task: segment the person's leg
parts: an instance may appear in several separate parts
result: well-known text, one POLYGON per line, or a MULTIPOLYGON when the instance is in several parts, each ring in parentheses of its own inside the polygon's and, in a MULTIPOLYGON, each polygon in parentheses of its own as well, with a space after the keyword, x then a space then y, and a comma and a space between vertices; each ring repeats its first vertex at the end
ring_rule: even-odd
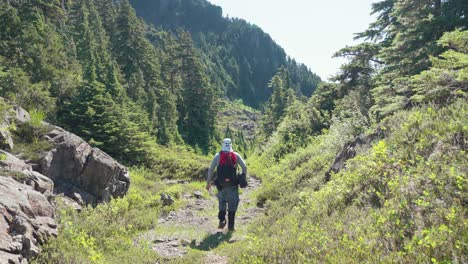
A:
POLYGON ((235 215, 238 207, 239 201, 239 194, 238 187, 232 187, 227 190, 226 195, 228 206, 228 227, 229 231, 234 231, 235 221, 235 215))
POLYGON ((235 231, 235 217, 236 211, 228 211, 228 230, 231 231, 235 231))
POLYGON ((219 205, 218 204, 219 210, 218 215, 219 223, 218 228, 224 228, 224 227, 226 224, 226 217, 227 203, 226 196, 223 191, 225 190, 219 190, 217 194, 219 205))

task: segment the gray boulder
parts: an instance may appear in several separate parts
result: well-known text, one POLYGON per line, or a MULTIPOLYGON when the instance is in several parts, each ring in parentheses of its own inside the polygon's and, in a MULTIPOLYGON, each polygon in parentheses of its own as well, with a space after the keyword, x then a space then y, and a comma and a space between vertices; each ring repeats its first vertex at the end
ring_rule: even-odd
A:
POLYGON ((171 196, 167 194, 163 193, 159 196, 161 196, 161 199, 163 206, 169 206, 173 204, 175 202, 171 196))
POLYGON ((93 148, 81 138, 67 131, 54 129, 45 136, 55 145, 54 149, 48 152, 41 162, 41 173, 47 176, 55 182, 58 192, 70 193, 79 193, 86 203, 104 202, 109 201, 111 197, 121 197, 127 193, 130 183, 129 173, 127 169, 98 148, 93 148))
POLYGON ((4 157, 0 162, 0 166, 4 169, 6 169, 14 171, 31 171, 32 169, 31 165, 27 164, 26 162, 7 152, 2 150, 0 150, 0 155, 3 155, 4 157))
POLYGON ((11 133, 10 132, 7 124, 3 123, 4 124, 0 124, 0 149, 3 149, 9 151, 13 149, 14 148, 14 144, 11 133))
POLYGON ((194 191, 193 194, 195 198, 199 199, 203 198, 203 193, 200 191, 194 191))
MULTIPOLYGON (((57 226, 55 220, 55 207, 48 197, 50 193, 51 186, 41 188, 48 189, 42 193, 36 190, 35 186, 27 185, 5 175, 7 171, 2 171, 0 175, 0 216, 0 263, 27 263, 27 258, 39 255, 39 245, 43 243, 49 238, 57 235, 57 226)), ((41 180, 47 182, 46 178, 42 175, 41 180)))
POLYGON ((30 121, 31 119, 30 114, 24 109, 18 106, 14 106, 13 111, 14 109, 14 116, 15 120, 22 123, 26 123, 30 121))

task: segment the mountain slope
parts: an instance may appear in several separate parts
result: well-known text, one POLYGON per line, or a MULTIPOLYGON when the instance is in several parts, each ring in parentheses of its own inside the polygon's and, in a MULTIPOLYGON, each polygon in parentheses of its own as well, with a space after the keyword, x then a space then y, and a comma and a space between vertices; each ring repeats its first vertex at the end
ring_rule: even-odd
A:
POLYGON ((267 100, 271 92, 268 88, 269 81, 282 65, 289 70, 290 76, 289 80, 291 88, 295 90, 298 95, 310 96, 320 82, 320 78, 314 74, 304 65, 296 62, 288 57, 283 49, 274 42, 269 35, 264 32, 258 27, 240 19, 223 17, 221 8, 203 0, 192 0, 172 1, 162 0, 150 1, 132 0, 131 2, 139 16, 147 22, 157 27, 174 31, 181 28, 190 32, 196 45, 202 52, 212 80, 215 85, 220 88, 231 98, 240 98, 248 105, 257 107, 267 100))

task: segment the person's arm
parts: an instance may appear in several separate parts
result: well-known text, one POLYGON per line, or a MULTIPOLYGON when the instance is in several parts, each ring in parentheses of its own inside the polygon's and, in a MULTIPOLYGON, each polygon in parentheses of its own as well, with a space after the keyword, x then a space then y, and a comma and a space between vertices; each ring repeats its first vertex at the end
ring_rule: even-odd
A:
POLYGON ((242 168, 242 172, 243 174, 247 174, 247 168, 245 163, 241 156, 236 151, 235 155, 236 153, 237 162, 241 167, 242 168))
POLYGON ((219 162, 219 153, 217 153, 214 157, 211 163, 209 170, 208 169, 207 182, 206 188, 209 192, 210 186, 211 188, 212 177, 214 170, 214 169, 219 162))

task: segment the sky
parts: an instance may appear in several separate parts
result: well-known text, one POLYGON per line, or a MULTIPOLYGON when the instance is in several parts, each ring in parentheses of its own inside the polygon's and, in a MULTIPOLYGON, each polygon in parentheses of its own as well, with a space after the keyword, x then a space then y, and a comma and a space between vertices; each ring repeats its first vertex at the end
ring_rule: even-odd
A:
POLYGON ((354 33, 364 31, 370 23, 374 21, 374 17, 370 15, 372 3, 379 0, 256 0, 208 0, 212 3, 222 7, 224 16, 243 18, 249 22, 260 27, 271 36, 274 41, 285 49, 286 53, 297 61, 306 65, 315 73, 319 75, 323 80, 327 80, 331 75, 338 73, 340 67, 346 60, 342 58, 332 58, 334 53, 347 45, 354 45, 361 41, 353 41, 354 33))

